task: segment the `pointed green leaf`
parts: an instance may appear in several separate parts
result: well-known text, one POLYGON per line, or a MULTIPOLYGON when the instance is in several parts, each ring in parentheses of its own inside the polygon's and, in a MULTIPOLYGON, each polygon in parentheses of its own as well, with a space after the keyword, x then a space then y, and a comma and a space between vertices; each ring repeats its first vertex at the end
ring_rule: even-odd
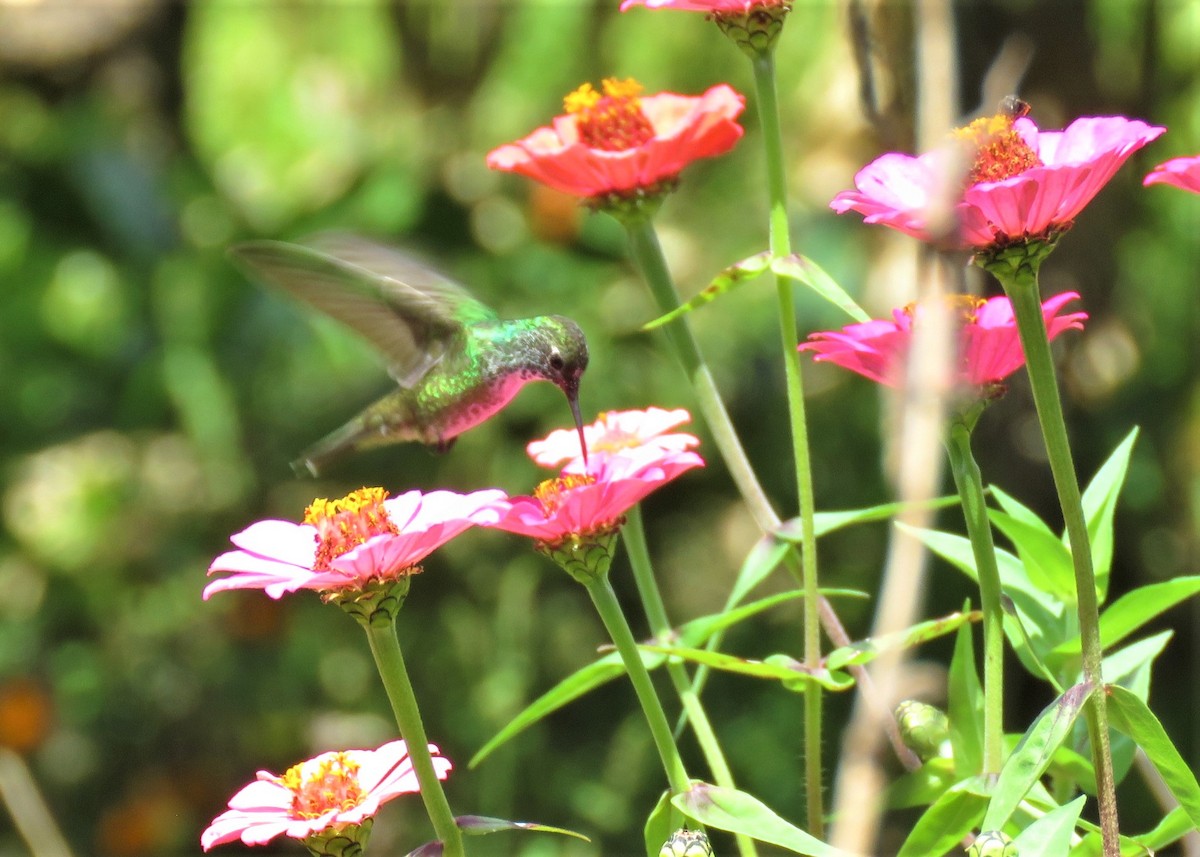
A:
POLYGON ((775 259, 771 264, 772 270, 778 275, 804 284, 828 301, 843 310, 857 322, 869 321, 870 317, 829 274, 810 258, 797 254, 775 259))
POLYGON ((676 641, 685 646, 701 646, 715 633, 726 629, 779 604, 803 597, 803 591, 788 591, 754 601, 747 605, 720 613, 703 616, 692 620, 679 627, 675 632, 673 641, 664 640, 660 642, 671 642, 676 641))
MULTIPOLYGON (((1113 521, 1116 504, 1125 480, 1133 446, 1139 434, 1136 426, 1123 440, 1093 478, 1081 498, 1088 530, 1098 594, 1102 604, 1106 597, 1113 552, 1113 521)), ((1064 543, 1069 543, 1064 534, 1064 543)))
POLYGON ((976 667, 972 625, 963 625, 958 630, 949 671, 947 712, 950 724, 950 738, 956 770, 964 775, 968 772, 976 772, 982 770, 983 748, 983 735, 982 728, 984 705, 983 693, 976 667))
POLYGON ((987 514, 993 525, 1003 533, 1013 544, 1031 582, 1040 589, 1055 593, 1066 601, 1074 602, 1074 582, 1072 561, 1070 552, 1057 535, 1039 521, 1035 526, 1001 511, 989 509, 987 514))
POLYGON ((956 849, 963 838, 977 827, 987 807, 987 797, 981 793, 984 787, 977 776, 956 785, 936 800, 920 817, 897 853, 897 857, 926 857, 956 849))
POLYGON ((1013 839, 1020 857, 1060 857, 1069 853, 1072 837, 1079 817, 1085 802, 1085 797, 1081 795, 1074 800, 1053 810, 1030 824, 1013 839))
MULTIPOLYGON (((908 508, 935 509, 946 508, 960 502, 956 494, 937 498, 918 504, 911 504, 898 502, 888 503, 860 509, 815 512, 814 517, 814 530, 818 537, 851 525, 887 520, 895 517, 908 508)), ((803 540, 800 518, 792 518, 781 523, 774 532, 778 537, 788 541, 798 543, 803 540)))
POLYGON ((1076 718, 1093 691, 1090 684, 1079 684, 1070 688, 1044 709, 1025 733, 1004 765, 997 782, 981 829, 1000 829, 1044 772, 1057 749, 1070 734, 1076 718))
POLYGON ((1048 775, 1053 778, 1058 778, 1065 782, 1072 782, 1078 785, 1081 790, 1090 794, 1096 794, 1096 782, 1094 768, 1091 759, 1072 748, 1064 745, 1058 748, 1047 770, 1048 775))
POLYGON ((670 803, 670 791, 664 791, 649 815, 644 826, 644 839, 647 857, 659 857, 664 843, 670 838, 675 828, 672 818, 676 811, 670 803))
POLYGON ((845 857, 845 853, 821 841, 786 821, 752 796, 743 792, 695 781, 687 792, 673 797, 672 803, 687 816, 700 824, 767 842, 796 853, 813 857, 845 857))
MULTIPOLYGON (((1106 608, 1100 616, 1100 635, 1102 647, 1108 648, 1139 629, 1149 621, 1183 601, 1200 592, 1200 576, 1186 576, 1143 586, 1124 594, 1106 608)), ((1051 654, 1062 656, 1079 656, 1081 652, 1081 638, 1077 636, 1056 647, 1051 654)))
POLYGON ((552 833, 569 836, 586 841, 591 841, 588 837, 577 832, 562 828, 531 822, 521 822, 483 816, 471 815, 463 815, 455 818, 455 824, 467 835, 485 835, 501 831, 516 830, 552 833))
POLYGON ((761 661, 742 658, 705 649, 654 645, 639 645, 640 650, 678 658, 724 671, 752 677, 781 681, 788 689, 802 692, 809 682, 815 682, 832 691, 844 691, 853 685, 853 679, 841 672, 831 672, 825 669, 810 670, 797 660, 785 655, 772 655, 761 661))
POLYGON ((1200 827, 1200 784, 1191 768, 1173 744, 1162 725, 1143 700, 1134 693, 1118 685, 1106 685, 1105 690, 1108 694, 1108 711, 1113 726, 1134 740, 1155 766, 1169 789, 1189 817, 1193 825, 1200 827))
POLYGON ((776 568, 791 549, 790 545, 770 535, 766 535, 756 542, 742 564, 725 606, 727 610, 739 603, 776 568))
POLYGON ((891 783, 887 790, 885 804, 888 809, 901 809, 918 806, 927 806, 933 803, 957 781, 954 760, 942 757, 936 757, 928 760, 915 770, 907 772, 891 783))
POLYGON ((838 670, 847 666, 860 665, 870 662, 883 652, 895 648, 908 648, 955 631, 962 625, 980 620, 983 616, 979 611, 955 612, 939 619, 924 621, 906 629, 876 638, 869 638, 832 650, 826 658, 826 666, 831 670, 838 670))
MULTIPOLYGON (((468 763, 468 768, 474 768, 494 750, 527 728, 559 708, 587 693, 599 686, 624 674, 625 670, 618 653, 613 652, 586 666, 564 679, 525 708, 479 750, 468 763)), ((642 658, 648 669, 653 669, 663 662, 662 656, 643 652, 642 658)))
POLYGON ((684 304, 669 312, 643 325, 641 330, 649 331, 659 327, 714 300, 721 295, 735 287, 756 278, 770 265, 771 255, 770 251, 763 251, 726 268, 719 272, 709 284, 684 304))
POLYGON ((1196 829, 1196 824, 1189 816, 1182 806, 1178 806, 1166 815, 1155 828, 1148 832, 1131 838, 1152 853, 1159 852, 1196 829))

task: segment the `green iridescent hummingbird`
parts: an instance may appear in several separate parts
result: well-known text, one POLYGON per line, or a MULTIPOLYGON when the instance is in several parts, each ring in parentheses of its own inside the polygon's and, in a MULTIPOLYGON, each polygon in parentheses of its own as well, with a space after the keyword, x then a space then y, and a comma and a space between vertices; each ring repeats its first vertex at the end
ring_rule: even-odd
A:
POLYGON ((589 360, 585 335, 573 320, 555 315, 504 321, 460 286, 399 251, 354 235, 323 235, 300 244, 271 241, 246 242, 230 248, 231 257, 253 277, 281 289, 352 328, 378 348, 387 359, 389 372, 399 387, 306 451, 292 466, 298 471, 317 475, 325 465, 346 452, 404 441, 419 441, 446 452, 460 434, 499 412, 527 382, 546 379, 565 392, 583 447, 583 430, 578 401, 579 382, 589 360))

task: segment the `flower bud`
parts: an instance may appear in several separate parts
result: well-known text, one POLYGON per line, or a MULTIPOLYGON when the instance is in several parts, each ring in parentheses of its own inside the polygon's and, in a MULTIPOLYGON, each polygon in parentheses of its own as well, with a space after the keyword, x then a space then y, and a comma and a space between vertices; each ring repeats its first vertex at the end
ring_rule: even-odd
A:
POLYGON ((696 830, 680 829, 673 834, 661 848, 659 857, 713 857, 714 853, 707 836, 703 831, 696 830))
POLYGON ((936 707, 914 700, 904 700, 897 705, 894 712, 900 728, 901 738, 904 744, 914 751, 923 761, 938 756, 942 744, 949 738, 949 722, 946 714, 936 707))
POLYGON ((1019 857, 1018 849, 1009 836, 1001 831, 982 831, 967 850, 968 857, 1019 857))

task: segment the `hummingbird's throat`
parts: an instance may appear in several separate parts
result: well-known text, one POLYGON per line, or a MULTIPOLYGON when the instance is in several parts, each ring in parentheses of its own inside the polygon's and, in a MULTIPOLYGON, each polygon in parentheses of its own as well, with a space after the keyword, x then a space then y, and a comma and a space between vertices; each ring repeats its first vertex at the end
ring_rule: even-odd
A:
POLYGON ((602 93, 596 91, 590 83, 585 83, 564 98, 564 110, 574 117, 580 140, 587 146, 608 151, 621 151, 638 147, 654 138, 655 132, 650 121, 643 111, 638 96, 642 89, 641 84, 632 79, 620 80, 609 78, 602 80, 602 93))
POLYGON ((316 528, 317 551, 313 566, 314 571, 328 571, 333 560, 378 535, 398 535, 400 531, 388 515, 384 502, 389 494, 382 488, 367 488, 363 487, 337 500, 315 499, 305 511, 304 522, 316 528))
POLYGON ((279 782, 293 793, 290 815, 298 819, 311 819, 318 818, 331 811, 346 811, 362 803, 366 796, 358 780, 359 764, 341 752, 326 754, 294 766, 284 773, 279 782))
POLYGON ((952 138, 965 146, 971 165, 965 181, 967 187, 983 182, 995 182, 1020 174, 1043 163, 1037 154, 1014 128, 1014 122, 1021 114, 1015 116, 1011 113, 1002 112, 995 115, 976 119, 968 125, 952 131, 952 138))

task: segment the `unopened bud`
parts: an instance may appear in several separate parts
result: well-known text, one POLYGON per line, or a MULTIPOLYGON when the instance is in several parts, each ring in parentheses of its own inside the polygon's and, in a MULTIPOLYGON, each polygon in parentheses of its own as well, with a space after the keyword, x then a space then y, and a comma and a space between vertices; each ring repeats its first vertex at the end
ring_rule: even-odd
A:
POLYGON ((949 736, 949 722, 946 714, 936 707, 914 700, 904 700, 896 706, 895 715, 899 725, 902 741, 924 761, 938 755, 941 747, 949 736))
POLYGON ((1019 857, 1018 849, 1009 836, 1001 831, 982 831, 967 850, 968 857, 1019 857))
POLYGON ((659 857, 713 857, 714 853, 707 836, 703 831, 682 829, 674 833, 661 848, 659 857))

